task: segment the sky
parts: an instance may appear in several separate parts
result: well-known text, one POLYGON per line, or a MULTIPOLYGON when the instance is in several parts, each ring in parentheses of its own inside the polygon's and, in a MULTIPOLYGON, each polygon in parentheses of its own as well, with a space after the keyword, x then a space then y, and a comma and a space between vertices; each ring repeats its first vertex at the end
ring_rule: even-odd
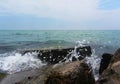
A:
POLYGON ((0 30, 12 30, 10 29, 18 30, 16 29, 25 30, 30 30, 28 29, 34 30, 43 29, 41 30, 52 29, 71 29, 69 30, 76 29, 116 29, 120 29, 120 0, 0 0, 0 30))

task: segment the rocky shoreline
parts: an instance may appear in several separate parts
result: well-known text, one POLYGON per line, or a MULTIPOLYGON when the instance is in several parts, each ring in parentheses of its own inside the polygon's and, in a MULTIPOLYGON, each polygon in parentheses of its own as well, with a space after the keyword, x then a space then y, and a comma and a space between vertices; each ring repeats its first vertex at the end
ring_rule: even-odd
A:
MULTIPOLYGON (((73 59, 72 62, 66 63, 63 62, 59 64, 55 64, 61 59, 55 58, 58 60, 52 61, 48 61, 49 57, 46 59, 44 60, 50 62, 51 62, 51 64, 47 66, 43 66, 42 68, 33 70, 26 71, 20 72, 13 74, 5 76, 7 75, 5 74, 0 74, 0 79, 2 80, 0 84, 120 84, 120 49, 119 49, 113 54, 105 53, 102 55, 101 64, 100 62, 99 76, 100 74, 99 80, 95 81, 95 80, 92 73, 91 67, 89 67, 81 58, 79 61, 75 59, 77 58, 71 58, 73 59), (5 77, 4 78, 4 79, 1 78, 5 77), (4 77, 1 77, 2 76, 4 77)), ((78 52, 83 52, 81 53, 84 57, 88 56, 84 53, 86 53, 88 54, 88 51, 90 56, 91 52, 91 48, 85 47, 80 48, 82 47, 78 48, 78 52)), ((63 49, 64 51, 64 57, 67 53, 67 49, 63 49)), ((54 49, 52 52, 53 56, 52 60, 55 57, 56 53, 54 55, 54 49)), ((60 50, 57 50, 57 54, 59 52, 62 52, 61 48, 60 50)), ((47 56, 49 54, 50 54, 48 50, 47 53, 47 55, 43 54, 45 55, 43 56, 47 56)), ((41 60, 42 59, 44 58, 39 56, 41 60)), ((69 49, 68 50, 69 52, 69 49)))
POLYGON ((113 55, 111 54, 108 55, 107 53, 106 57, 109 58, 105 60, 106 62, 109 61, 109 65, 108 63, 107 66, 105 62, 103 66, 106 66, 106 68, 104 68, 102 74, 101 72, 100 79, 99 80, 100 84, 120 84, 120 47, 113 55))

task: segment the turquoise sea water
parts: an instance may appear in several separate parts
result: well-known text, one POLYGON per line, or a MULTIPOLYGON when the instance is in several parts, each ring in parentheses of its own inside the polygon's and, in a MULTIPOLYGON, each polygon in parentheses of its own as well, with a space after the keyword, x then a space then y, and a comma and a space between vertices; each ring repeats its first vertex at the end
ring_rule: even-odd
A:
MULTIPOLYGON (((36 57, 37 55, 37 53, 28 53, 24 55, 19 54, 21 53, 16 52, 16 50, 21 49, 29 49, 38 48, 59 47, 57 46, 64 47, 74 47, 78 41, 82 44, 86 44, 90 46, 94 52, 94 53, 91 58, 88 58, 88 62, 90 62, 92 67, 93 67, 93 71, 96 75, 96 71, 98 71, 100 61, 99 57, 100 58, 103 53, 114 53, 119 47, 120 49, 120 30, 0 30, 0 71, 7 71, 8 73, 12 73, 30 69, 33 68, 37 68, 43 65, 45 65, 36 57)), ((98 78, 98 75, 97 76, 98 78)))
POLYGON ((43 47, 64 46, 74 46, 76 41, 80 41, 84 43, 86 43, 92 46, 94 47, 92 48, 101 48, 107 52, 106 49, 108 49, 108 52, 113 52, 115 48, 116 49, 120 47, 120 31, 118 30, 1 30, 0 33, 0 53, 3 53, 18 49, 37 48, 43 47))

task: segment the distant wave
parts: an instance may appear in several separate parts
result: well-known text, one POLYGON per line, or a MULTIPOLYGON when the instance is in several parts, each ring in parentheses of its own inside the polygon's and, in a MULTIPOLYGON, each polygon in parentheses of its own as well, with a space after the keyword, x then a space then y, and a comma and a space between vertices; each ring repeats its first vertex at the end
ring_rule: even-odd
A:
POLYGON ((28 33, 20 32, 16 32, 11 34, 12 35, 21 35, 19 36, 23 35, 22 36, 28 35, 29 36, 34 35, 32 33, 28 33))

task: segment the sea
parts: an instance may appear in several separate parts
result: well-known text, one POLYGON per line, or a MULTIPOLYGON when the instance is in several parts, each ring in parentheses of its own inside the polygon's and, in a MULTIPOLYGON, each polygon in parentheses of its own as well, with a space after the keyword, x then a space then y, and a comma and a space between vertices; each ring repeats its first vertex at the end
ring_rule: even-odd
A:
POLYGON ((26 53, 25 55, 21 55, 23 54, 17 52, 18 50, 35 49, 41 48, 60 47, 75 47, 76 43, 85 44, 91 46, 92 50, 92 54, 91 58, 86 58, 87 62, 88 63, 92 65, 93 71, 96 76, 96 80, 98 76, 98 70, 101 57, 103 53, 109 53, 114 54, 115 51, 119 48, 120 48, 120 30, 0 30, 0 69, 1 73, 3 71, 8 73, 11 74, 22 71, 26 70, 39 68, 46 65, 44 62, 43 64, 41 60, 37 58, 37 54, 36 52, 30 53, 26 53))

